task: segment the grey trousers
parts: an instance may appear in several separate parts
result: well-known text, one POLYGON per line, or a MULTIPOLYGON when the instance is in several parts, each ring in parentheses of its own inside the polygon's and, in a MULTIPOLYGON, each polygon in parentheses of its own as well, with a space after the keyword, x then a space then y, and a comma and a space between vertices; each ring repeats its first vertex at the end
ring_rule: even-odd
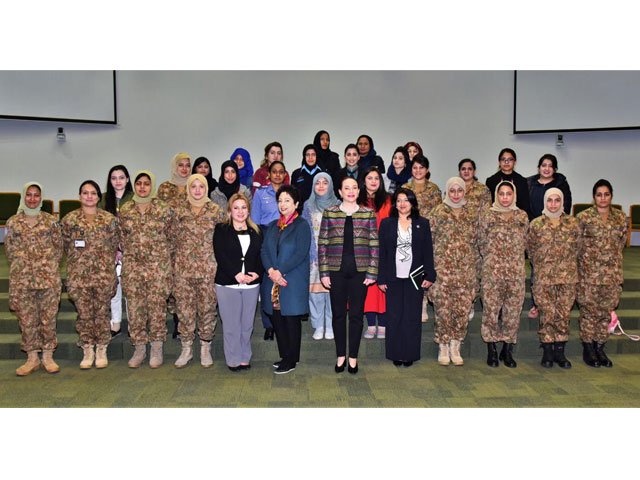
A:
POLYGON ((322 293, 310 293, 309 296, 310 316, 311 324, 314 329, 323 328, 328 332, 333 332, 332 321, 332 315, 330 297, 329 292, 324 292, 322 293))
POLYGON ((236 366, 249 363, 252 355, 251 346, 251 336, 253 328, 259 291, 259 286, 248 289, 239 289, 216 285, 219 310, 223 328, 223 343, 225 359, 228 366, 236 366))

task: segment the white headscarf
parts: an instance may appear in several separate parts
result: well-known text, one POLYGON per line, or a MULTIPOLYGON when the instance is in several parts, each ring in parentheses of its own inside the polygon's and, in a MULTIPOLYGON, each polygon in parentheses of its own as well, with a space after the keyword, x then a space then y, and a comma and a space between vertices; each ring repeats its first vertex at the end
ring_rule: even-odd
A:
POLYGON ((560 217, 564 212, 564 197, 563 192, 559 189, 554 187, 549 189, 545 192, 544 199, 544 208, 542 213, 549 218, 555 219, 560 217), (560 196, 560 200, 562 207, 555 213, 550 212, 547 208, 547 201, 550 196, 555 194, 560 196))
POLYGON ((443 202, 450 207, 455 209, 462 208, 467 202, 464 197, 465 187, 465 183, 463 179, 457 176, 447 179, 445 190, 445 196, 443 202), (454 203, 449 196, 449 190, 453 185, 457 185, 461 187, 463 192, 463 197, 458 203, 454 203))
POLYGON ((495 190, 495 199, 492 206, 491 206, 490 210, 502 213, 506 213, 512 211, 519 210, 516 204, 517 200, 517 191, 515 186, 512 182, 503 180, 504 181, 499 182, 495 190), (507 207, 503 207, 500 203, 498 197, 498 191, 502 185, 508 185, 512 187, 514 194, 512 203, 507 207))
POLYGON ((43 203, 43 194, 41 184, 32 181, 25 184, 23 188, 21 197, 17 213, 24 212, 28 216, 36 216, 40 213, 43 203), (41 196, 40 203, 33 209, 28 207, 25 202, 26 193, 29 187, 36 186, 40 191, 41 196))

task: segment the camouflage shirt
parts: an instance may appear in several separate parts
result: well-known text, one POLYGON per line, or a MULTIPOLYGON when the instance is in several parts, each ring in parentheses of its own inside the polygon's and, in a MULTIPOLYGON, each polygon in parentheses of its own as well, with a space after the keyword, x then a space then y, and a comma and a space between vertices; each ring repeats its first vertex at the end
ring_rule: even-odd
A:
POLYGON ((608 220, 603 222, 595 206, 579 213, 576 217, 579 223, 580 234, 578 254, 579 281, 597 285, 618 285, 623 283, 623 249, 626 243, 627 229, 627 222, 624 212, 611 207, 608 220))
POLYGON ((442 195, 438 186, 434 183, 427 180, 424 186, 424 190, 419 190, 419 187, 415 184, 413 179, 401 187, 411 189, 415 193, 419 208, 420 216, 426 218, 430 211, 437 205, 442 204, 442 195))
POLYGON ((553 226, 551 220, 543 215, 533 220, 530 224, 527 242, 527 247, 530 258, 533 263, 535 272, 535 282, 544 285, 576 284, 578 280, 577 263, 577 254, 579 233, 578 222, 573 216, 561 215, 558 226, 553 226))
POLYGON ((213 248, 213 236, 215 225, 224 220, 224 212, 213 202, 209 201, 202 208, 199 214, 195 214, 191 209, 191 205, 187 202, 178 205, 175 210, 175 219, 172 237, 174 252, 174 276, 184 278, 209 278, 213 281, 217 265, 215 260, 213 248))
POLYGON ((449 285, 461 284, 461 286, 476 281, 476 260, 478 256, 477 243, 477 215, 474 207, 470 208, 466 205, 460 209, 459 217, 455 215, 452 208, 445 204, 441 204, 432 209, 427 218, 430 223, 434 249, 434 259, 438 283, 449 285))
POLYGON ((477 210, 478 213, 483 210, 491 206, 492 202, 491 198, 491 194, 488 188, 483 184, 475 180, 474 180, 470 187, 465 190, 465 198, 470 209, 473 204, 477 210))
POLYGON ((525 267, 524 258, 528 226, 529 224, 527 214, 521 209, 514 211, 512 217, 489 209, 485 209, 480 213, 478 239, 479 250, 482 257, 482 279, 496 278, 522 280, 525 276, 525 267))
POLYGON ((23 213, 19 213, 8 219, 6 227, 5 247, 8 261, 10 265, 9 274, 10 285, 14 288, 18 287, 32 289, 59 288, 60 284, 59 266, 62 255, 62 237, 60 227, 53 216, 45 212, 40 212, 33 227, 27 223, 27 216, 23 213))
POLYGON ((164 181, 159 187, 157 193, 157 198, 167 203, 171 208, 175 208, 179 203, 186 203, 187 199, 186 188, 181 189, 176 185, 168 181, 164 181))
POLYGON ((116 282, 115 261, 115 255, 119 243, 117 221, 113 215, 99 208, 93 222, 88 221, 80 208, 66 215, 61 221, 62 233, 67 260, 67 285, 78 288, 103 288, 110 287, 116 282))

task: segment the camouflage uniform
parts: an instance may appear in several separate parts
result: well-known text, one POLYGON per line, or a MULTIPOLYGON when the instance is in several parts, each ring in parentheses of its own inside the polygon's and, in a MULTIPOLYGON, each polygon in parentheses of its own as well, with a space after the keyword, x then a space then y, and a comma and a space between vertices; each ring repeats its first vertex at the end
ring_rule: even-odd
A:
POLYGON ((74 302, 78 313, 76 328, 79 334, 78 346, 89 345, 108 345, 111 339, 110 324, 110 302, 116 291, 117 281, 114 265, 114 260, 118 244, 118 231, 116 218, 108 212, 98 209, 94 221, 89 223, 80 208, 67 214, 61 221, 62 233, 67 260, 67 279, 66 284, 70 299, 74 302), (77 241, 84 241, 84 247, 76 246, 77 241))
POLYGON ((525 268, 524 257, 528 225, 528 215, 522 210, 517 210, 510 216, 488 209, 481 212, 479 221, 478 244, 483 261, 481 279, 483 314, 481 330, 482 337, 485 342, 505 342, 511 344, 516 343, 525 291, 525 268), (502 325, 498 325, 498 316, 502 309, 502 325))
MULTIPOLYGON (((465 189, 465 199, 467 202, 466 207, 475 209, 477 222, 480 212, 490 207, 492 203, 491 193, 485 185, 474 179, 473 184, 465 189)), ((475 250, 477 254, 475 258, 476 268, 476 279, 474 301, 480 294, 480 283, 482 267, 482 259, 477 249, 475 250)))
POLYGON ((174 292, 179 320, 178 327, 182 342, 193 342, 195 337, 196 319, 198 319, 198 333, 201 340, 207 342, 212 340, 217 321, 215 317, 217 300, 214 283, 217 264, 213 253, 213 236, 215 225, 224 219, 224 213, 215 203, 208 201, 198 215, 194 214, 188 201, 176 207, 173 238, 174 258, 174 292))
POLYGON ((538 333, 541 343, 568 342, 569 332, 569 317, 576 295, 576 285, 578 280, 577 261, 577 253, 579 232, 577 219, 567 215, 561 215, 558 226, 553 226, 551 220, 543 215, 533 220, 530 225, 527 242, 530 259, 535 269, 536 277, 533 287, 533 293, 540 312, 540 320, 538 333))
POLYGON ((578 251, 578 281, 577 298, 580 309, 580 337, 583 342, 592 342, 605 343, 609 336, 607 328, 610 321, 610 312, 617 307, 622 289, 623 277, 623 249, 625 245, 627 233, 627 221, 623 212, 612 207, 606 222, 602 221, 595 206, 581 212, 577 216, 580 232, 578 251))
POLYGON ((129 334, 133 345, 145 345, 150 341, 165 341, 167 332, 166 317, 166 301, 171 289, 172 275, 170 234, 173 221, 173 212, 164 201, 154 198, 143 215, 134 202, 127 203, 120 211, 119 223, 121 243, 123 254, 122 283, 128 306, 129 334), (149 325, 149 334, 146 330, 149 325))
POLYGON ((56 322, 61 290, 61 281, 59 271, 59 266, 62 255, 62 238, 59 225, 53 216, 45 212, 40 212, 34 226, 27 224, 27 216, 23 213, 16 214, 7 220, 6 229, 5 247, 9 265, 9 306, 17 315, 22 335, 21 349, 26 352, 56 349, 57 343, 56 322))
POLYGON ((475 295, 476 273, 475 259, 478 255, 477 250, 477 214, 474 206, 465 205, 459 211, 459 216, 454 215, 452 208, 445 204, 441 204, 432 209, 428 217, 430 223, 434 249, 434 257, 437 280, 428 291, 430 300, 434 303, 436 312, 435 331, 435 343, 448 345, 451 340, 464 340, 467 332, 468 316, 475 295))

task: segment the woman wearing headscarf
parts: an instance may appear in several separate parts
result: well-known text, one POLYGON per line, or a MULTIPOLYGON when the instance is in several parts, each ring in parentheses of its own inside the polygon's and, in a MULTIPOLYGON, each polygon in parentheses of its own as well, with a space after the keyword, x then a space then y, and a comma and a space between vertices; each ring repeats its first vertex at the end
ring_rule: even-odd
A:
POLYGON ((315 146, 311 144, 304 146, 301 167, 295 170, 292 175, 292 184, 300 193, 300 204, 303 205, 311 194, 313 180, 314 176, 323 171, 322 167, 317 163, 317 151, 315 146))
POLYGON ((192 169, 191 174, 195 174, 198 173, 202 175, 206 178, 208 185, 208 190, 210 194, 217 188, 218 182, 213 178, 212 173, 212 167, 210 162, 207 157, 201 156, 194 161, 192 169))
POLYGON ((411 162, 407 151, 404 147, 400 146, 395 149, 392 158, 392 164, 387 173, 387 177, 389 180, 388 194, 393 194, 397 188, 399 188, 410 180, 412 174, 411 171, 411 162))
POLYGON ((42 352, 42 365, 48 373, 58 373, 59 367, 53 359, 53 353, 57 346, 56 321, 61 290, 59 267, 63 249, 62 237, 59 225, 53 216, 42 211, 42 188, 38 182, 28 182, 23 187, 20 205, 16 214, 9 218, 6 224, 5 249, 9 266, 9 306, 17 315, 21 333, 21 349, 27 353, 27 361, 15 371, 18 376, 26 376, 39 368, 40 364, 39 352, 42 352))
POLYGON ((353 178, 357 183, 361 179, 361 175, 364 170, 365 169, 360 167, 360 155, 358 151, 358 147, 354 144, 350 144, 345 147, 344 156, 345 166, 341 169, 338 172, 333 178, 335 194, 340 198, 340 186, 343 178, 348 177, 353 178))
POLYGON ((356 143, 357 145, 360 157, 359 164, 362 169, 366 169, 370 167, 374 167, 378 169, 381 174, 385 172, 385 167, 383 159, 379 156, 375 150, 372 138, 368 135, 363 134, 359 136, 356 143))
POLYGON ((236 148, 229 159, 232 160, 238 165, 240 183, 250 189, 252 188, 253 182, 253 176, 254 172, 249 152, 243 148, 236 148))
POLYGON ((327 172, 320 172, 313 178, 313 189, 309 199, 305 202, 302 216, 308 222, 311 229, 310 260, 310 270, 309 303, 311 324, 314 329, 313 338, 319 340, 323 338, 330 339, 334 338, 332 323, 332 315, 329 290, 324 287, 320 281, 318 257, 318 240, 323 211, 340 203, 335 195, 331 175, 327 172))
POLYGON ((555 362, 562 368, 570 368, 571 364, 566 358, 564 352, 569 336, 569 316, 576 297, 576 287, 578 280, 577 258, 579 233, 578 221, 563 212, 564 194, 559 188, 549 188, 544 195, 544 208, 541 215, 533 220, 530 225, 527 241, 529 257, 536 272, 536 278, 533 289, 540 315, 538 334, 543 352, 541 365, 546 368, 551 368, 555 362))
POLYGON ((99 185, 94 180, 85 180, 79 187, 80 208, 67 214, 61 221, 62 234, 66 256, 67 277, 66 284, 68 293, 78 312, 76 326, 79 336, 79 345, 83 350, 83 358, 80 364, 80 369, 90 369, 95 362, 96 368, 104 368, 108 365, 107 348, 111 338, 109 312, 111 299, 116 292, 117 280, 113 262, 119 243, 117 220, 114 215, 96 207, 102 196, 99 185))
POLYGON ((172 241, 174 251, 173 258, 174 292, 179 322, 179 330, 182 347, 181 354, 174 364, 178 368, 186 367, 193 357, 193 344, 197 325, 200 342, 200 357, 201 365, 206 368, 212 366, 211 345, 216 325, 216 295, 214 281, 217 266, 213 249, 213 236, 215 225, 224 219, 224 212, 208 198, 207 181, 200 173, 189 176, 187 183, 187 202, 182 203, 175 208, 175 218, 172 241))
POLYGON ((340 169, 339 155, 337 153, 330 150, 330 136, 328 132, 324 130, 321 130, 316 133, 312 144, 316 147, 317 159, 318 163, 322 169, 330 174, 333 179, 340 169))
POLYGON ((517 160, 516 152, 510 148, 504 148, 499 152, 498 159, 499 163, 497 172, 493 175, 487 178, 485 183, 492 195, 492 201, 495 201, 495 193, 497 185, 504 180, 512 183, 518 192, 517 197, 517 207, 523 210, 528 215, 529 219, 533 218, 531 213, 530 204, 529 191, 527 179, 515 171, 517 160))
POLYGON ((479 249, 483 259, 481 280, 482 288, 483 315, 481 329, 481 334, 488 347, 487 365, 497 367, 501 359, 508 368, 514 368, 518 365, 513 358, 513 346, 517 341, 520 318, 525 291, 525 270, 524 259, 527 233, 529 224, 527 214, 516 206, 517 194, 516 188, 511 182, 503 181, 496 186, 495 197, 492 207, 482 212, 479 219, 478 240, 479 249), (503 346, 498 357, 496 342, 503 342, 503 346), (497 323, 500 311, 502 315, 502 324, 497 323))
POLYGON ((251 202, 252 196, 250 189, 240 183, 239 169, 236 163, 232 159, 222 163, 221 168, 221 173, 215 190, 209 193, 211 200, 220 207, 221 211, 226 211, 229 199, 237 193, 244 194, 251 202))
POLYGON ((119 229, 123 256, 122 283, 128 307, 128 323, 130 339, 135 350, 127 365, 131 368, 139 368, 146 357, 146 345, 151 342, 149 367, 159 368, 163 362, 163 344, 166 340, 167 331, 166 318, 166 301, 171 291, 172 276, 171 253, 171 231, 174 219, 173 212, 166 203, 156 197, 155 184, 155 176, 150 171, 142 170, 134 178, 134 199, 120 210, 119 229))
POLYGON ((580 309, 580 337, 583 344, 583 361, 591 367, 612 367, 612 363, 603 350, 609 337, 608 327, 612 311, 617 308, 622 290, 623 276, 623 252, 627 236, 628 223, 624 214, 621 210, 612 207, 613 189, 611 183, 603 178, 594 183, 592 191, 594 202, 593 206, 579 213, 576 217, 579 223, 580 235, 578 254, 578 280, 577 299, 580 309))
POLYGON ((465 200, 465 181, 459 177, 452 177, 447 181, 443 203, 433 208, 428 216, 433 242, 437 280, 429 290, 429 296, 435 307, 435 334, 434 341, 439 345, 438 364, 443 365, 463 365, 464 361, 459 348, 467 335, 468 315, 475 297, 476 285, 477 232, 478 218, 476 207, 465 200))

